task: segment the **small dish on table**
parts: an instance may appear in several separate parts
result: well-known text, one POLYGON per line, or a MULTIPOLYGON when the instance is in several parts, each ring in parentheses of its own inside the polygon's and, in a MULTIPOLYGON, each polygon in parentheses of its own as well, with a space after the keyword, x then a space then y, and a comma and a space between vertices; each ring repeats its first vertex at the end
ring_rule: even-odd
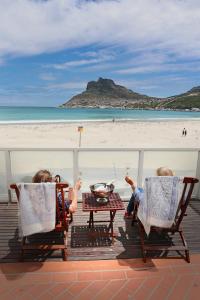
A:
POLYGON ((106 204, 109 200, 109 196, 113 193, 114 187, 114 185, 113 184, 101 183, 97 183, 95 184, 90 186, 91 193, 93 194, 97 202, 97 203, 102 204, 106 204))

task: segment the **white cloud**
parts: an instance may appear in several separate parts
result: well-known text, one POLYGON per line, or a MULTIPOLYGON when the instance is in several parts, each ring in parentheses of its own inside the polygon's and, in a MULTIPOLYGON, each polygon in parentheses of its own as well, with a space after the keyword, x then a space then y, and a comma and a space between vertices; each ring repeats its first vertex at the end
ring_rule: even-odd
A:
POLYGON ((161 66, 149 65, 147 66, 141 66, 128 68, 115 71, 116 73, 121 74, 134 74, 147 73, 158 72, 164 69, 165 70, 167 69, 163 67, 165 66, 161 66))
POLYGON ((56 78, 53 74, 49 73, 42 73, 41 75, 40 73, 40 77, 39 75, 40 79, 41 79, 45 81, 54 81, 56 78))
POLYGON ((72 82, 67 82, 54 84, 50 84, 45 88, 48 90, 54 90, 58 89, 69 90, 78 89, 82 89, 86 88, 87 82, 83 82, 76 81, 72 82))
POLYGON ((166 72, 171 73, 188 72, 195 73, 200 71, 200 62, 190 62, 178 63, 180 62, 174 63, 168 63, 162 62, 164 63, 155 62, 154 64, 150 63, 146 65, 141 63, 139 66, 137 65, 130 66, 126 68, 122 68, 114 71, 116 72, 114 73, 126 75, 135 74, 144 74, 151 73, 166 72))
MULTIPOLYGON (((76 60, 68 61, 64 63, 51 65, 50 67, 52 67, 56 69, 68 69, 72 67, 79 67, 91 65, 95 65, 103 63, 107 61, 110 61, 114 59, 114 54, 108 51, 102 50, 100 50, 96 52, 90 52, 84 53, 84 55, 86 58, 87 59, 82 59, 76 60), (92 57, 93 58, 89 58, 88 60, 88 57, 92 57)), ((83 53, 79 55, 83 56, 83 53)))
POLYGON ((200 57, 200 4, 199 0, 184 0, 186 1, 174 0, 163 1, 157 0, 120 0, 116 1, 112 0, 93 1, 67 0, 34 1, 26 0, 0 0, 0 55, 30 55, 90 45, 113 45, 122 46, 131 49, 156 49, 165 50, 171 53, 175 53, 181 56, 189 56, 200 57))
POLYGON ((101 59, 87 59, 89 60, 84 59, 82 60, 69 61, 61 64, 55 64, 51 67, 54 67, 56 69, 67 69, 71 67, 78 67, 92 64, 96 64, 101 62, 101 59))

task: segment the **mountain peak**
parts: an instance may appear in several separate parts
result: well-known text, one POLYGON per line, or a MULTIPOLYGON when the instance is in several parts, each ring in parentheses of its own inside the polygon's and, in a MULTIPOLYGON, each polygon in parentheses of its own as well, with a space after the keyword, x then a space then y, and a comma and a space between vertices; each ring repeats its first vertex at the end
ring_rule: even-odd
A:
POLYGON ((100 108, 110 108, 143 109, 156 109, 160 110, 164 109, 169 110, 200 110, 200 86, 195 87, 186 93, 168 98, 162 98, 150 97, 135 92, 123 86, 117 85, 112 79, 108 79, 100 77, 97 81, 90 81, 87 85, 86 90, 79 94, 73 97, 68 101, 60 106, 69 108, 73 107, 77 108, 78 107, 85 108, 83 107, 100 108))
POLYGON ((100 77, 97 81, 92 81, 88 82, 86 89, 84 92, 71 98, 69 101, 62 105, 62 107, 96 107, 128 107, 139 100, 152 99, 150 97, 136 93, 129 89, 123 86, 117 85, 112 79, 108 79, 100 77))
POLYGON ((88 92, 96 90, 104 92, 106 90, 110 90, 114 88, 115 88, 116 85, 115 84, 113 80, 109 79, 105 79, 100 77, 97 81, 92 81, 88 82, 87 86, 86 91, 88 91, 88 92))
POLYGON ((197 87, 193 87, 190 91, 189 89, 188 93, 195 93, 193 92, 198 93, 200 93, 200 86, 195 86, 197 87))

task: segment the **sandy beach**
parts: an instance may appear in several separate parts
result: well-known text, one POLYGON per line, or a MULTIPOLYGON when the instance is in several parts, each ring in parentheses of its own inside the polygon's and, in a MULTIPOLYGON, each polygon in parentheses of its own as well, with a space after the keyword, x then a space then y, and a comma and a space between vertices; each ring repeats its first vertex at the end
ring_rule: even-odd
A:
POLYGON ((163 120, 161 121, 139 121, 91 122, 67 123, 42 123, 20 124, 0 124, 0 147, 4 148, 15 147, 31 147, 35 148, 50 147, 78 147, 79 143, 79 137, 78 126, 83 126, 84 128, 81 139, 81 147, 100 147, 113 148, 117 147, 122 148, 143 147, 147 148, 151 147, 162 148, 166 147, 175 148, 200 148, 200 120, 163 120), (187 136, 183 138, 182 133, 183 128, 187 128, 187 136))

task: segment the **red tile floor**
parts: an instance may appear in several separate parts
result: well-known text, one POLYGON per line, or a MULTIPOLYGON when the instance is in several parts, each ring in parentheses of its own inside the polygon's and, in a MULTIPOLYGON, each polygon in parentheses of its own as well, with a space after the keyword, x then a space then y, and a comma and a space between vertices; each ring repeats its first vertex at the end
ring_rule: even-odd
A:
POLYGON ((29 299, 51 299, 98 300, 128 300, 132 299, 137 300, 141 299, 143 300, 152 299, 161 300, 165 299, 170 300, 183 300, 200 300, 200 254, 191 256, 191 263, 189 264, 182 259, 158 259, 150 260, 145 264, 139 259, 108 260, 90 261, 45 262, 45 263, 6 263, 0 264, 0 300, 29 299))

